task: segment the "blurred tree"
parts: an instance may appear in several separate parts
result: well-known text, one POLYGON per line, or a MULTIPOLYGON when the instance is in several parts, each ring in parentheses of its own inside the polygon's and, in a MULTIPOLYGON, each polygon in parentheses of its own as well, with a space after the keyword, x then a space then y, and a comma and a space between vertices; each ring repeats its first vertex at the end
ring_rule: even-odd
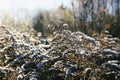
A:
POLYGON ((62 24, 66 23, 70 25, 69 29, 73 31, 75 31, 79 30, 90 35, 93 33, 101 33, 105 31, 105 30, 109 30, 113 35, 117 36, 119 35, 114 32, 118 32, 119 29, 120 31, 120 0, 71 0, 71 8, 69 8, 65 7, 62 3, 56 10, 50 11, 43 11, 42 13, 38 13, 38 14, 35 18, 33 23, 34 25, 34 29, 43 33, 50 32, 54 32, 52 31, 46 30, 46 32, 44 32, 48 24, 54 25, 53 26, 53 27, 58 26, 58 29, 61 29, 62 25, 62 24))
POLYGON ((72 14, 75 15, 76 21, 74 22, 73 20, 73 22, 78 24, 75 26, 78 26, 74 28, 78 28, 77 29, 88 34, 91 34, 95 32, 99 32, 100 33, 106 30, 110 30, 111 30, 110 32, 113 34, 113 33, 117 34, 115 33, 117 29, 118 31, 120 27, 120 13, 119 15, 120 9, 120 0, 76 0, 74 1, 72 0, 72 9, 74 13, 72 14), (116 27, 112 28, 114 27, 111 27, 116 25, 118 27, 116 27), (116 30, 112 32, 111 31, 114 29, 116 30), (109 25, 109 29, 108 29, 108 25, 109 25))
POLYGON ((44 34, 43 26, 44 28, 43 22, 44 20, 43 13, 40 12, 40 13, 36 15, 36 16, 33 20, 33 27, 37 32, 41 32, 43 36, 44 34))

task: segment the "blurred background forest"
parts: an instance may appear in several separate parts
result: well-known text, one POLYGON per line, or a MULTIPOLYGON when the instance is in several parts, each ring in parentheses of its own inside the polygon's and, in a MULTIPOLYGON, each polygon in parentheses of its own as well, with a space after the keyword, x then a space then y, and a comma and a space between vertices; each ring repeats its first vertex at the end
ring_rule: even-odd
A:
POLYGON ((10 29, 14 28, 17 30, 21 32, 30 32, 34 29, 35 31, 40 32, 45 36, 46 36, 53 33, 54 30, 59 30, 64 26, 61 26, 65 23, 66 23, 70 26, 69 27, 68 29, 72 31, 81 31, 89 35, 91 35, 94 33, 101 33, 105 31, 106 30, 110 31, 110 33, 115 37, 119 37, 120 39, 120 0, 70 0, 70 7, 66 6, 62 3, 55 9, 51 10, 37 10, 37 12, 34 16, 30 16, 30 14, 24 9, 19 11, 18 14, 19 12, 21 16, 16 15, 12 16, 9 13, 5 12, 4 13, 4 14, 0 16, 1 20, 1 22, 0 24, 3 25, 7 26, 10 29), (56 27, 57 25, 57 29, 51 29, 51 27, 54 28, 56 27), (23 16, 24 18, 24 19, 22 18, 23 16))

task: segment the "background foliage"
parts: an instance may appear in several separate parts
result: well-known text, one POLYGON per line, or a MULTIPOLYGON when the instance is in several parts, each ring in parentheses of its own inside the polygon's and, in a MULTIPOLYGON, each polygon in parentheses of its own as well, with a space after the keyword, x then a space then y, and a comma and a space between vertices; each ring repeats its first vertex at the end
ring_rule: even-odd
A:
POLYGON ((67 7, 62 4, 56 9, 51 11, 43 10, 38 11, 37 15, 33 17, 29 16, 29 14, 25 13, 25 20, 21 20, 17 15, 16 18, 14 18, 6 12, 1 18, 2 19, 1 24, 4 25, 16 28, 19 31, 23 32, 25 31, 30 32, 32 28, 36 30, 38 32, 42 32, 43 35, 47 35, 53 32, 53 30, 51 29, 47 29, 48 25, 52 25, 52 27, 58 26, 57 27, 59 28, 56 30, 61 30, 63 26, 61 26, 65 23, 69 24, 69 30, 74 31, 81 31, 89 35, 91 35, 94 33, 101 33, 105 31, 105 30, 109 30, 111 34, 115 37, 119 37, 120 39, 120 4, 120 0, 71 0, 71 7, 67 7))

